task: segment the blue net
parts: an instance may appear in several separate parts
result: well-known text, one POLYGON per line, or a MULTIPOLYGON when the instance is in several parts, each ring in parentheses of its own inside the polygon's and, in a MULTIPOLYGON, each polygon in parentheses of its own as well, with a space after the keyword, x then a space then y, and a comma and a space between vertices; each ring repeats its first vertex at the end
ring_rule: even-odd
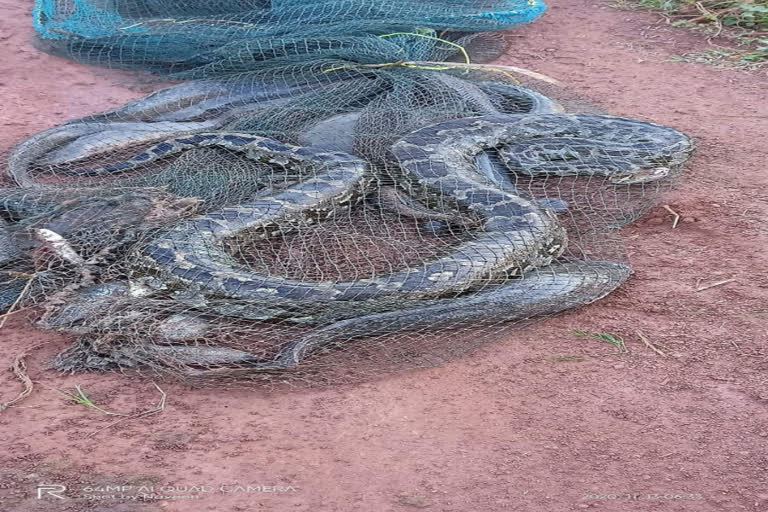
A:
POLYGON ((277 66, 282 61, 298 58, 307 61, 332 57, 366 63, 394 62, 400 59, 431 60, 442 51, 440 41, 405 36, 383 40, 379 36, 395 33, 417 33, 438 38, 449 32, 461 34, 504 30, 531 22, 544 12, 546 6, 539 0, 494 0, 456 1, 440 0, 388 2, 365 0, 317 1, 308 0, 211 2, 189 1, 154 1, 36 0, 33 17, 36 30, 46 49, 89 63, 146 70, 161 73, 185 73, 184 78, 208 76, 234 71, 242 72, 265 65, 266 60, 277 66))

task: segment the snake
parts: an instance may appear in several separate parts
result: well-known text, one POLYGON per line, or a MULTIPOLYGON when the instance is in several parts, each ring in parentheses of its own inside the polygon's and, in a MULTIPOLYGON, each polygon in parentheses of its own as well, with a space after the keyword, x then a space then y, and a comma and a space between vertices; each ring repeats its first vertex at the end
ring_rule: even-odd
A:
MULTIPOLYGON (((539 208, 507 189, 487 185, 486 177, 472 166, 477 153, 499 147, 509 168, 527 175, 578 175, 605 176, 614 184, 643 184, 667 177, 686 160, 695 147, 689 138, 676 130, 646 122, 610 116, 569 114, 513 115, 484 116, 443 122, 414 131, 393 144, 392 152, 404 174, 410 181, 445 196, 478 213, 485 219, 484 232, 509 234, 505 226, 549 242, 534 247, 539 257, 548 252, 550 262, 562 253, 567 238, 557 223, 547 223, 539 208), (588 152, 576 152, 577 158, 567 149, 574 144, 578 149, 591 148, 588 152), (517 151, 505 150, 512 145, 517 151)), ((442 321, 487 321, 495 319, 515 320, 550 314, 597 300, 624 282, 630 274, 629 266, 614 262, 584 262, 529 265, 522 268, 524 279, 511 279, 492 290, 472 293, 449 300, 426 300, 416 307, 367 314, 335 322, 283 347, 272 361, 242 361, 244 372, 282 370, 296 366, 311 352, 335 340, 389 333, 415 327, 427 327, 442 321)))
POLYGON ((531 115, 501 114, 453 120, 420 129, 404 137, 393 145, 393 153, 406 171, 431 181, 433 188, 453 188, 451 174, 445 168, 461 166, 466 159, 467 151, 477 155, 479 149, 497 148, 499 156, 510 171, 529 176, 604 176, 613 184, 640 184, 659 180, 674 174, 693 152, 694 144, 685 134, 668 127, 642 121, 614 116, 590 114, 560 114, 531 115))
MULTIPOLYGON (((508 167, 527 175, 580 175, 606 176, 615 184, 642 184, 666 177, 685 161, 694 149, 692 141, 679 131, 650 123, 611 116, 589 115, 542 114, 538 115, 494 115, 443 122, 415 131, 395 143, 392 151, 400 166, 411 180, 442 194, 452 196, 459 203, 484 214, 487 219, 508 219, 521 204, 513 202, 513 188, 489 188, 481 183, 489 177, 473 168, 477 153, 498 147, 508 167), (568 148, 574 143, 579 150, 590 148, 584 160, 585 151, 575 152, 580 158, 574 163, 573 153, 568 148)), ((189 370, 205 376, 218 373, 283 370, 296 367, 309 353, 336 340, 386 334, 414 328, 428 328, 439 323, 510 321, 552 314, 598 300, 623 283, 631 275, 629 266, 616 262, 557 263, 541 268, 524 268, 523 279, 510 279, 492 289, 468 294, 449 300, 426 300, 419 305, 394 311, 375 312, 331 323, 283 347, 272 361, 241 360, 241 368, 189 370)))
POLYGON ((483 217, 482 226, 473 239, 460 245, 444 256, 415 267, 376 277, 344 281, 307 282, 255 273, 235 262, 222 244, 225 240, 246 230, 259 229, 279 233, 284 226, 333 216, 340 208, 347 208, 364 194, 372 176, 365 162, 349 154, 322 149, 287 145, 271 139, 243 134, 201 133, 190 137, 174 139, 153 147, 131 159, 100 170, 104 172, 124 171, 192 147, 215 146, 243 152, 250 159, 303 169, 308 178, 273 195, 206 213, 182 222, 153 239, 143 250, 144 261, 169 279, 197 287, 202 292, 216 296, 259 301, 265 304, 290 306, 310 302, 365 300, 383 296, 406 295, 410 298, 436 297, 468 290, 479 281, 505 273, 519 273, 525 269, 547 265, 565 249, 566 235, 553 214, 525 198, 501 191, 473 180, 469 160, 462 173, 455 174, 470 187, 484 190, 486 195, 465 203, 483 217), (483 208, 487 202, 493 202, 498 208, 483 208))
MULTIPOLYGON (((187 379, 231 378, 265 372, 281 372, 295 368, 311 353, 334 345, 338 347, 354 339, 386 335, 396 332, 433 329, 437 325, 459 325, 488 326, 550 315, 597 301, 610 293, 627 280, 632 270, 626 264, 608 261, 571 261, 529 271, 519 278, 496 284, 477 292, 450 299, 429 299, 411 303, 401 303, 397 310, 367 312, 363 303, 362 312, 355 317, 336 321, 315 329, 284 346, 272 360, 265 361, 253 354, 242 350, 194 343, 190 344, 170 343, 167 338, 139 346, 132 344, 95 344, 86 337, 81 337, 76 344, 60 354, 54 364, 57 369, 68 372, 85 369, 100 370, 117 367, 134 367, 144 362, 161 370, 164 363, 187 379)), ((193 338, 199 338, 210 326, 205 319, 187 314, 177 314, 168 318, 175 334, 183 330, 177 322, 182 322, 193 338)), ((88 309, 104 309, 105 303, 98 301, 115 288, 114 283, 96 287, 84 294, 78 305, 74 305, 76 315, 88 309)), ((70 321, 72 312, 68 312, 66 322, 70 321)), ((173 341, 184 342, 180 336, 173 341)))
MULTIPOLYGON (((186 368, 185 377, 196 378, 229 377, 256 372, 283 371, 297 367, 310 353, 335 342, 338 345, 356 338, 379 336, 416 329, 430 330, 439 325, 457 326, 470 324, 477 326, 518 321, 554 314, 594 302, 606 296, 627 280, 631 273, 630 267, 623 263, 607 261, 556 263, 540 269, 532 269, 523 276, 478 292, 451 299, 435 299, 427 300, 416 306, 393 311, 377 312, 335 322, 315 330, 282 348, 272 361, 262 361, 252 355, 240 352, 236 361, 228 360, 219 361, 209 360, 207 364, 198 363, 202 368, 186 368)), ((181 353, 184 346, 177 346, 181 353)))
POLYGON ((670 176, 693 151, 693 144, 685 135, 670 128, 630 119, 602 115, 548 114, 497 114, 445 121, 416 130, 392 144, 392 153, 409 187, 417 186, 481 217, 481 225, 470 241, 460 244, 444 256, 417 266, 379 276, 348 281, 300 281, 252 272, 235 261, 226 251, 223 241, 251 229, 280 233, 284 227, 330 217, 365 196, 373 176, 365 161, 342 151, 289 145, 269 138, 240 133, 212 132, 173 138, 148 148, 126 161, 81 172, 91 175, 114 174, 134 170, 191 148, 214 146, 243 153, 249 159, 283 167, 298 168, 307 178, 281 191, 186 219, 159 234, 142 249, 142 261, 168 279, 213 296, 255 301, 268 308, 294 308, 313 303, 357 301, 368 304, 380 298, 401 297, 428 301, 408 310, 375 312, 337 322, 283 348, 273 362, 249 362, 250 369, 282 369, 295 366, 306 354, 348 330, 355 338, 382 329, 382 325, 400 325, 397 314, 406 322, 418 323, 445 313, 446 318, 479 319, 484 311, 482 304, 504 304, 510 296, 521 309, 529 303, 549 304, 540 311, 531 307, 531 314, 559 311, 560 304, 578 305, 596 299, 595 282, 621 283, 629 271, 620 265, 607 274, 579 272, 576 267, 560 264, 550 266, 551 272, 541 274, 551 288, 550 297, 560 297, 558 305, 535 297, 536 279, 513 279, 492 291, 475 292, 456 298, 491 280, 503 280, 522 275, 530 276, 553 263, 565 250, 568 237, 553 212, 518 194, 514 187, 499 187, 475 167, 476 156, 493 148, 511 171, 532 176, 606 176, 611 183, 622 185, 643 184, 670 176))
MULTIPOLYGON (((266 110, 279 108, 283 105, 300 102, 301 97, 316 89, 312 86, 241 80, 226 81, 195 81, 166 88, 113 110, 70 121, 32 136, 13 149, 8 159, 9 175, 22 187, 41 187, 29 172, 36 168, 56 167, 57 175, 92 176, 92 171, 62 167, 107 154, 112 154, 138 144, 154 144, 170 138, 211 131, 239 131, 245 129, 241 125, 233 130, 223 127, 249 115, 260 117, 266 110)), ((469 110, 487 114, 505 112, 536 114, 562 111, 562 107, 552 100, 532 90, 516 85, 498 82, 466 80, 439 73, 429 73, 430 77, 444 87, 463 98, 469 110)), ((355 130, 361 115, 361 111, 351 111, 321 120, 298 134, 298 144, 354 153, 355 130)), ((348 96, 354 92, 355 98, 367 90, 369 102, 387 87, 363 78, 342 79, 325 89, 324 94, 348 96)))
POLYGON ((382 296, 404 294, 411 298, 438 297, 467 291, 479 282, 503 275, 512 276, 549 264, 563 253, 568 238, 553 213, 516 193, 490 184, 475 168, 473 158, 482 151, 498 147, 506 164, 514 171, 532 175, 551 174, 559 175, 578 174, 603 175, 616 184, 644 183, 664 177, 693 150, 688 137, 672 129, 632 119, 586 114, 497 114, 442 122, 414 131, 392 145, 392 154, 409 182, 441 196, 451 198, 456 205, 480 215, 482 222, 473 239, 458 246, 446 255, 418 266, 366 279, 308 282, 255 273, 237 263, 226 251, 223 240, 253 228, 279 233, 284 226, 331 216, 340 208, 347 207, 364 194, 372 174, 363 160, 343 152, 284 144, 272 139, 244 134, 215 132, 179 137, 157 144, 127 160, 86 172, 91 174, 125 172, 194 147, 220 147, 245 153, 247 158, 281 166, 299 166, 309 178, 278 193, 203 214, 181 222, 149 243, 143 251, 143 260, 171 280, 194 286, 208 294, 238 299, 254 300, 275 305, 308 302, 367 300, 382 296), (568 149, 573 146, 590 150, 574 153, 568 149))

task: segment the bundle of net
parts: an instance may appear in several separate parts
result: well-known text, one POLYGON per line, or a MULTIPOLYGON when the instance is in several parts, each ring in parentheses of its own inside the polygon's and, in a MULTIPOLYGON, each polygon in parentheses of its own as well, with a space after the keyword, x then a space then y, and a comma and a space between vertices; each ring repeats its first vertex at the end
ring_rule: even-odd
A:
MULTIPOLYGON (((380 62, 382 56, 391 54, 396 43, 369 36, 418 31, 448 39, 455 39, 478 33, 508 29, 533 21, 546 9, 541 0, 322 0, 243 0, 210 2, 198 0, 35 0, 34 21, 41 49, 85 62, 124 68, 147 70, 180 78, 204 78, 230 71, 244 71, 258 68, 265 59, 307 61, 325 53, 334 57, 345 54, 357 61, 380 62)), ((418 60, 431 52, 426 47, 409 49, 405 52, 418 60)))
POLYGON ((17 145, 8 156, 8 171, 19 186, 0 190, 0 276, 0 308, 38 307, 38 327, 72 333, 73 343, 52 362, 59 371, 121 370, 174 377, 197 385, 232 378, 276 382, 334 383, 401 369, 437 365, 509 332, 511 327, 596 301, 620 286, 631 275, 618 230, 648 209, 679 173, 694 147, 689 138, 670 128, 589 110, 549 83, 531 79, 523 84, 503 66, 475 65, 505 50, 498 34, 468 34, 451 40, 411 28, 405 34, 369 36, 401 48, 372 61, 335 49, 304 46, 301 54, 279 57, 250 48, 208 78, 183 82, 108 112, 89 115, 40 133, 17 145), (413 60, 407 52, 420 52, 424 58, 413 60))

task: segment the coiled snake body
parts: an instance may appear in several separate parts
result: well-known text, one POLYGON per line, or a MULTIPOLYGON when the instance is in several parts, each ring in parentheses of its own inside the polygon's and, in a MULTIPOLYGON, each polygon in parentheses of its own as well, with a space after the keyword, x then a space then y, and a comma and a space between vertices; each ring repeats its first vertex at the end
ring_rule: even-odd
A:
POLYGON ((307 178, 281 192, 191 218, 158 235, 144 250, 145 261, 172 280, 193 285, 206 294, 264 302, 273 305, 293 305, 316 301, 356 301, 405 294, 410 298, 440 297, 469 290, 481 280, 520 273, 548 265, 564 251, 568 239, 553 213, 511 191, 496 187, 474 168, 473 157, 486 149, 499 148, 503 160, 513 171, 531 175, 556 175, 583 174, 608 176, 615 183, 640 183, 659 179, 684 160, 693 148, 688 137, 674 130, 649 123, 610 116, 566 114, 515 115, 499 114, 444 122, 415 131, 395 143, 391 151, 410 183, 452 200, 461 207, 472 210, 482 218, 482 225, 473 238, 442 257, 417 266, 374 278, 349 281, 308 282, 254 273, 236 262, 223 247, 223 240, 249 229, 270 229, 301 221, 312 221, 318 214, 328 216, 365 194, 371 175, 364 161, 345 153, 284 144, 268 138, 232 133, 201 133, 160 143, 122 163, 84 172, 93 174, 121 172, 140 167, 192 147, 215 146, 245 153, 249 159, 300 169, 307 178))
POLYGON ((370 175, 364 161, 343 153, 285 145, 266 138, 229 134, 198 134, 192 137, 170 141, 118 166, 121 170, 151 159, 143 155, 165 155, 183 150, 186 145, 215 145, 246 152, 249 158, 305 168, 309 178, 277 194, 205 214, 181 223, 152 241, 144 252, 147 261, 172 279, 195 285, 206 293, 241 299, 256 300, 275 305, 312 301, 347 300, 364 300, 386 295, 406 294, 410 297, 436 297, 469 289, 481 279, 487 279, 503 272, 519 273, 524 270, 549 264, 565 248, 565 234, 553 215, 524 198, 486 186, 474 179, 469 162, 460 170, 450 172, 478 195, 473 199, 462 198, 459 203, 479 213, 485 219, 481 231, 474 239, 461 245, 445 256, 415 268, 406 269, 376 278, 350 281, 307 282, 253 273, 234 262, 221 245, 225 239, 247 229, 265 229, 300 220, 308 220, 319 212, 330 216, 339 207, 347 205, 364 192, 370 175))
POLYGON ((622 283, 630 273, 627 266, 614 263, 576 265, 554 264, 552 272, 537 277, 535 270, 551 265, 563 252, 568 240, 554 213, 519 195, 513 188, 498 187, 475 168, 474 157, 486 150, 497 148, 503 162, 514 172, 534 176, 600 175, 617 184, 645 183, 663 178, 676 170, 694 149, 690 140, 678 131, 649 123, 610 116, 566 114, 500 114, 442 122, 410 133, 392 145, 392 153, 409 184, 446 198, 480 216, 482 224, 472 239, 433 261, 369 279, 309 282, 255 273, 235 261, 223 247, 224 240, 245 230, 260 229, 268 230, 333 214, 365 194, 373 176, 364 161, 345 153, 288 145, 266 138, 234 133, 200 133, 163 142, 119 164, 85 171, 81 174, 110 174, 132 170, 192 147, 215 146, 242 152, 252 160, 297 168, 306 179, 280 192, 190 218, 159 234, 142 251, 143 260, 169 280, 190 285, 203 294, 254 301, 269 309, 292 311, 312 303, 360 302, 371 303, 383 298, 408 298, 406 311, 370 314, 337 322, 284 347, 273 362, 247 361, 251 369, 271 370, 295 366, 309 350, 341 336, 358 337, 383 329, 387 331, 427 324, 433 318, 480 319, 487 310, 482 304, 495 305, 495 316, 515 302, 515 318, 525 318, 527 300, 534 316, 593 301, 622 283), (482 281, 524 274, 526 279, 512 279, 492 290, 456 299, 440 299, 475 289, 482 281), (547 285, 535 294, 537 283, 547 285), (422 307, 410 299, 424 300, 422 307))

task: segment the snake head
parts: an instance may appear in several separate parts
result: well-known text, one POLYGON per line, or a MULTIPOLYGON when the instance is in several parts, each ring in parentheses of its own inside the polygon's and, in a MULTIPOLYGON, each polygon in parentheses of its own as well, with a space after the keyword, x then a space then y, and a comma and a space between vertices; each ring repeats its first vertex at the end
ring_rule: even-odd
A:
POLYGON ((609 178, 609 181, 615 184, 631 184, 644 183, 656 181, 666 177, 670 175, 671 171, 670 167, 657 167, 651 168, 642 169, 636 172, 627 173, 613 176, 609 178))

